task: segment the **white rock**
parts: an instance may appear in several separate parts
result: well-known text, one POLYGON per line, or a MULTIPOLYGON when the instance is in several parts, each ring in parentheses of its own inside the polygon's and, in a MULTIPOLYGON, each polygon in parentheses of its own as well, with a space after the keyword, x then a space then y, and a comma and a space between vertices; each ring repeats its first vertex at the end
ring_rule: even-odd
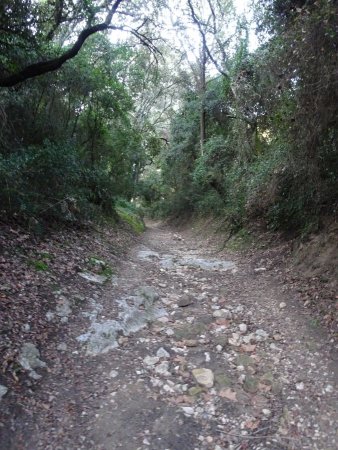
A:
POLYGON ((240 346, 242 341, 242 340, 241 336, 237 333, 232 333, 232 338, 229 338, 228 342, 232 345, 235 346, 240 346))
POLYGON ((206 362, 210 362, 210 353, 208 352, 203 353, 205 354, 205 360, 206 362))
POLYGON ((159 358, 170 358, 170 354, 162 347, 157 350, 156 355, 159 358))
POLYGON ((282 309, 283 309, 287 306, 285 302, 281 302, 279 305, 279 308, 282 309))
POLYGON ((57 348, 58 351, 66 351, 67 349, 67 344, 63 342, 59 344, 58 344, 56 348, 57 348))
POLYGON ((205 368, 198 368, 192 370, 192 374, 197 383, 202 386, 209 388, 213 387, 214 381, 214 376, 213 372, 209 369, 205 368))
POLYGON ((247 331, 247 325, 245 323, 241 323, 239 326, 239 329, 241 333, 246 333, 247 331))
POLYGON ((223 349, 222 345, 218 345, 217 344, 216 349, 217 352, 221 352, 223 349))
POLYGON ((170 375, 169 370, 169 362, 165 361, 164 361, 157 366, 156 365, 155 372, 160 375, 166 376, 170 375))
POLYGON ((22 367, 29 372, 29 376, 34 379, 37 380, 41 378, 41 375, 37 374, 34 369, 38 368, 42 368, 46 367, 46 363, 40 360, 40 355, 39 351, 35 345, 31 343, 24 343, 21 348, 18 360, 22 367))
POLYGON ((268 334, 265 330, 261 329, 257 329, 255 333, 257 341, 258 340, 266 340, 268 338, 268 334))
POLYGON ((244 335, 242 339, 245 344, 250 344, 250 343, 255 341, 256 340, 256 336, 252 333, 249 334, 245 336, 244 335))
POLYGON ((296 389, 300 391, 304 390, 305 385, 304 384, 303 382, 298 382, 300 383, 296 383, 296 389))
POLYGON ((159 362, 160 358, 156 356, 146 356, 143 360, 143 364, 148 367, 156 365, 159 362))
POLYGON ((174 334, 174 333, 173 329, 169 328, 167 329, 166 329, 165 333, 169 336, 175 335, 174 334))
POLYGON ((193 415, 194 413, 194 408, 190 407, 183 406, 185 407, 182 407, 183 412, 187 415, 193 415))
POLYGON ((267 409, 263 409, 262 411, 265 416, 270 416, 271 414, 271 410, 267 409))
POLYGON ((8 388, 6 386, 2 385, 0 385, 0 401, 2 397, 8 392, 8 388))
POLYGON ((267 270, 265 267, 258 267, 260 268, 255 268, 254 271, 258 273, 261 272, 263 272, 267 270))
POLYGON ((109 374, 110 378, 116 378, 118 375, 118 371, 114 370, 112 370, 109 374))
POLYGON ((232 315, 230 311, 226 309, 222 309, 214 311, 213 316, 215 318, 220 318, 231 319, 232 315))
POLYGON ((102 284, 107 281, 107 277, 105 276, 100 275, 88 272, 80 272, 78 275, 90 282, 96 283, 98 284, 102 284))

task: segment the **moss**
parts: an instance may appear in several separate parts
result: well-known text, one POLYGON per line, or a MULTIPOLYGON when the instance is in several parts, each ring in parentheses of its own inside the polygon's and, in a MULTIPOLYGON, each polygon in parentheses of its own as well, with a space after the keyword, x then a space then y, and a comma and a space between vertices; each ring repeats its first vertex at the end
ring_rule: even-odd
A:
POLYGON ((35 270, 40 271, 48 271, 49 269, 48 265, 43 261, 39 260, 29 260, 28 264, 34 268, 35 270))
POLYGON ((121 220, 122 220, 128 223, 136 233, 142 233, 145 229, 145 225, 141 217, 134 212, 126 208, 117 205, 116 209, 117 213, 121 220))
POLYGON ((242 228, 228 241, 227 246, 228 249, 236 251, 241 250, 245 250, 249 248, 253 243, 253 239, 251 234, 250 233, 246 228, 242 228))

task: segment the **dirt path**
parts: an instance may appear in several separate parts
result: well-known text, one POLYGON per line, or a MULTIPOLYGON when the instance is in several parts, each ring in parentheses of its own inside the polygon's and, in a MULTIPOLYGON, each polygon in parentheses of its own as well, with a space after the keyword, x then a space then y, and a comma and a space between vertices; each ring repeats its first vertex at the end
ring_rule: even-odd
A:
POLYGON ((165 227, 152 227, 145 233, 141 244, 134 248, 120 268, 115 282, 92 295, 89 282, 87 308, 63 336, 60 356, 57 360, 48 362, 48 373, 41 381, 38 390, 32 385, 36 406, 23 417, 13 418, 11 436, 4 449, 55 450, 133 450, 256 449, 333 450, 338 448, 337 431, 337 393, 334 383, 337 373, 337 360, 328 337, 295 302, 278 281, 274 273, 238 260, 218 254, 188 233, 180 235, 165 227))

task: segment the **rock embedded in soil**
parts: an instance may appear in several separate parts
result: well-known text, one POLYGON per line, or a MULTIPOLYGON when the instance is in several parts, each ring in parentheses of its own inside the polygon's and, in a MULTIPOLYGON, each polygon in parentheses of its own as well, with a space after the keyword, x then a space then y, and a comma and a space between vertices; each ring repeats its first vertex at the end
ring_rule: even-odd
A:
POLYGON ((99 284, 103 284, 107 281, 107 277, 105 276, 92 273, 88 272, 80 272, 79 275, 80 276, 86 280, 93 283, 99 284))
POLYGON ((218 318, 231 319, 232 317, 232 315, 230 311, 226 309, 222 309, 214 311, 213 316, 214 318, 218 318))
POLYGON ((0 401, 5 394, 6 396, 7 391, 8 393, 8 388, 6 386, 2 385, 0 385, 0 401))
POLYGON ((188 295, 183 295, 178 302, 178 306, 181 307, 186 307, 191 305, 194 304, 194 301, 192 297, 188 295))
POLYGON ((143 364, 146 366, 154 366, 159 362, 160 358, 157 356, 146 356, 143 360, 143 364))
POLYGON ((170 354, 162 347, 158 349, 156 353, 156 356, 160 358, 170 358, 170 354))
POLYGON ((38 368, 42 368, 46 367, 46 363, 40 360, 40 355, 39 351, 35 345, 31 343, 24 343, 21 348, 18 360, 20 364, 23 368, 29 372, 29 376, 35 380, 39 380, 42 376, 36 373, 34 369, 38 368))
POLYGON ((214 375, 212 371, 212 370, 205 368, 198 368, 192 370, 192 374, 194 378, 199 385, 203 387, 210 388, 212 388, 214 384, 214 375))

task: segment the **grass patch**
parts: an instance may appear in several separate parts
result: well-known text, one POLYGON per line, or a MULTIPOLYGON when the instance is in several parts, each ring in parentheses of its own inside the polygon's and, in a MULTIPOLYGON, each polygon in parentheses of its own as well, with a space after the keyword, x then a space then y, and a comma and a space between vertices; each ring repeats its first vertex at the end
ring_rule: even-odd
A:
POLYGON ((116 206, 116 211, 121 220, 122 220, 129 224, 135 232, 140 234, 141 233, 145 230, 145 225, 141 217, 136 213, 128 208, 121 206, 116 206))
POLYGON ((235 235, 231 237, 226 246, 229 249, 234 251, 238 251, 245 250, 252 246, 253 242, 253 238, 251 234, 246 228, 241 228, 235 235))
POLYGON ((39 260, 30 260, 29 259, 28 264, 36 270, 39 271, 48 271, 49 269, 48 265, 43 261, 39 260))

